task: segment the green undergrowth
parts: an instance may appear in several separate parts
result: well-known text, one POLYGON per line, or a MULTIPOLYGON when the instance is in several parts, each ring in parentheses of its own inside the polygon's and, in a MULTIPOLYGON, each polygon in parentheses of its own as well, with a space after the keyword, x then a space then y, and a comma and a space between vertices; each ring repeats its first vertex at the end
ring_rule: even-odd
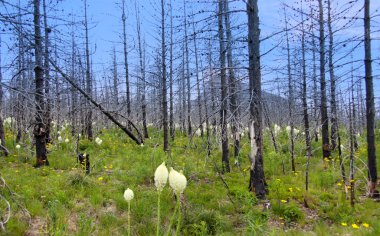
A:
MULTIPOLYGON (((11 151, 8 157, 0 156, 0 172, 12 192, 5 188, 0 188, 0 193, 11 203, 11 218, 5 226, 7 231, 0 231, 2 235, 127 235, 127 213, 128 205, 122 195, 126 188, 133 189, 135 196, 131 203, 131 225, 132 235, 155 235, 157 216, 157 192, 154 185, 154 171, 164 160, 168 166, 183 171, 189 182, 182 200, 182 225, 180 235, 380 235, 379 203, 364 196, 366 183, 366 150, 364 137, 358 137, 360 149, 355 153, 355 205, 352 207, 344 191, 337 153, 332 153, 333 160, 323 162, 319 142, 312 141, 313 156, 310 160, 309 191, 305 191, 305 181, 306 159, 302 134, 297 136, 295 148, 296 172, 291 171, 288 137, 285 130, 277 136, 278 152, 275 151, 268 132, 264 132, 264 162, 266 178, 269 191, 266 201, 258 200, 248 189, 250 166, 248 157, 249 149, 248 134, 242 138, 242 150, 236 166, 231 152, 231 173, 221 174, 221 151, 213 137, 211 156, 207 156, 207 142, 200 137, 194 136, 191 140, 178 132, 168 155, 162 151, 162 134, 156 130, 150 129, 151 138, 147 139, 143 146, 136 145, 120 131, 114 128, 96 130, 96 136, 103 140, 101 146, 94 142, 71 136, 68 128, 54 134, 54 143, 50 145, 48 155, 50 166, 36 169, 33 165, 35 161, 34 151, 28 138, 22 140, 20 149, 15 149, 14 135, 8 128, 6 134, 7 148, 11 151), (91 163, 91 173, 87 175, 76 161, 76 149, 89 155, 91 163), (56 141, 59 135, 64 139, 60 142, 56 141), (264 206, 266 202, 271 204, 267 210, 264 206)), ((174 209, 176 200, 171 189, 166 186, 161 195, 161 235, 166 234, 174 209)), ((347 177, 349 172, 348 146, 342 150, 347 177)), ((0 214, 4 214, 5 206, 1 203, 0 214)), ((378 142, 380 135, 377 130, 376 137, 378 142)))

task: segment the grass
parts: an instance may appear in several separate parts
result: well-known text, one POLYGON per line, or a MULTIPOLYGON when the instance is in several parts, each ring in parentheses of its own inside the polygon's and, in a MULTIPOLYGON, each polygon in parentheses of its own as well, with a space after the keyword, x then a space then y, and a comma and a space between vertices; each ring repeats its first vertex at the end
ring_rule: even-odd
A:
MULTIPOLYGON (((356 203, 353 208, 345 195, 336 152, 332 154, 334 158, 331 162, 322 161, 320 143, 313 142, 314 157, 311 158, 309 192, 305 191, 305 169, 304 142, 301 135, 297 138, 295 147, 296 173, 290 170, 290 158, 287 137, 283 132, 278 137, 279 153, 275 152, 267 132, 264 137, 264 164, 269 191, 268 200, 272 208, 263 210, 263 202, 258 200, 248 191, 249 173, 249 150, 247 134, 242 141, 242 150, 239 166, 232 165, 232 171, 222 176, 228 187, 227 189, 216 169, 220 169, 221 157, 219 147, 215 144, 211 157, 206 157, 206 143, 199 137, 194 137, 190 144, 188 138, 178 132, 169 157, 162 151, 161 134, 151 128, 152 139, 147 139, 143 147, 135 145, 117 129, 98 130, 97 135, 104 141, 101 145, 81 139, 79 145, 80 149, 90 155, 92 169, 88 176, 76 162, 75 152, 76 148, 75 138, 70 136, 68 127, 60 133, 63 139, 69 138, 70 142, 53 143, 49 148, 49 156, 50 166, 37 169, 32 168, 35 160, 30 140, 24 139, 20 149, 16 150, 13 143, 13 134, 8 126, 6 132, 7 147, 11 152, 9 157, 0 157, 0 173, 15 195, 11 195, 5 188, 0 188, 0 192, 11 204, 11 219, 6 225, 6 231, 0 231, 0 235, 22 235, 30 233, 52 235, 126 235, 128 231, 127 222, 127 213, 128 205, 123 197, 124 189, 131 188, 136 196, 131 202, 131 227, 132 235, 151 235, 155 233, 157 205, 157 195, 153 178, 156 167, 164 161, 170 166, 183 171, 189 182, 182 200, 182 212, 181 235, 342 235, 380 235, 379 203, 365 197, 366 170, 365 172, 366 152, 364 136, 359 137, 360 148, 355 154, 356 174, 356 203), (285 164, 285 174, 282 173, 282 158, 285 164), (23 209, 27 209, 31 216, 30 220, 23 209), (358 225, 359 229, 353 229, 352 224, 358 225), (306 200, 308 208, 303 205, 306 200)), ((176 203, 172 190, 167 186, 161 194, 161 233, 166 234, 176 203)), ((348 174, 348 152, 344 150, 346 173, 348 174)), ((0 202, 0 215, 4 212, 4 205, 0 202)), ((377 130, 376 137, 379 144, 379 135, 377 130)))

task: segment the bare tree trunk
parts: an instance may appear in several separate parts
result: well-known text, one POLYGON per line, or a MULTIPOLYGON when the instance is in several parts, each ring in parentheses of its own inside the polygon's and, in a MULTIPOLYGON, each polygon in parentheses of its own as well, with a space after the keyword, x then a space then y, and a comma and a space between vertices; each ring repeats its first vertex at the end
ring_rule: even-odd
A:
POLYGON ((225 10, 223 6, 223 0, 218 0, 218 24, 219 46, 220 73, 221 83, 221 102, 220 117, 222 149, 222 168, 223 172, 230 172, 229 159, 228 135, 227 124, 227 112, 228 106, 227 99, 227 95, 228 90, 226 78, 226 52, 224 43, 225 39, 224 38, 223 15, 225 10))
POLYGON ((319 43, 320 49, 319 47, 320 57, 320 72, 321 106, 321 112, 322 134, 322 140, 323 158, 330 158, 329 132, 329 124, 327 110, 326 86, 325 75, 325 41, 324 26, 324 22, 323 9, 322 0, 318 0, 319 6, 319 43))
POLYGON ((330 102, 331 106, 331 149, 334 150, 336 149, 337 135, 338 126, 337 123, 337 115, 336 94, 336 84, 334 71, 333 56, 333 47, 334 41, 332 28, 331 9, 331 0, 327 0, 328 6, 328 19, 327 24, 328 22, 329 40, 329 54, 328 52, 329 64, 330 83, 331 89, 330 94, 331 98, 330 102))
MULTIPOLYGON (((319 127, 318 111, 319 104, 318 101, 318 92, 317 77, 316 58, 316 47, 314 31, 314 21, 312 21, 312 27, 311 25, 312 35, 312 50, 313 70, 313 77, 312 75, 313 81, 313 105, 314 105, 313 109, 314 113, 313 112, 314 117, 313 118, 315 122, 314 135, 315 142, 318 142, 319 138, 319 127)), ((313 15, 313 11, 311 11, 311 15, 313 15)))
POLYGON ((164 142, 164 150, 165 152, 169 150, 168 133, 168 111, 167 102, 167 90, 166 71, 166 54, 165 33, 165 21, 164 19, 165 15, 164 4, 164 0, 161 0, 161 18, 162 16, 161 23, 161 46, 162 51, 161 49, 162 56, 161 54, 162 72, 162 108, 163 120, 164 142))
MULTIPOLYGON (((117 65, 116 50, 114 46, 113 51, 113 101, 114 99, 113 104, 116 108, 117 107, 119 103, 118 96, 118 78, 117 65)), ((128 118, 130 119, 130 114, 128 114, 128 118)))
POLYGON ((353 207, 355 203, 355 188, 354 169, 354 152, 353 141, 353 137, 355 134, 353 132, 352 121, 353 123, 352 116, 351 107, 352 99, 349 104, 349 131, 350 149, 350 202, 353 207))
POLYGON ((170 57, 169 62, 170 60, 169 69, 169 79, 170 83, 169 88, 169 100, 170 104, 169 117, 169 122, 170 136, 172 141, 174 141, 175 135, 174 116, 174 107, 173 100, 174 102, 173 91, 173 43, 174 45, 173 38, 173 9, 172 0, 170 0, 170 57))
MULTIPOLYGON (((212 60, 212 52, 211 39, 209 39, 208 45, 209 55, 208 59, 209 69, 209 73, 211 92, 211 101, 212 105, 211 106, 212 112, 213 114, 216 109, 216 96, 215 87, 213 79, 213 75, 212 60)), ((213 134, 215 137, 216 133, 216 127, 217 123, 215 113, 212 117, 212 122, 213 134)))
POLYGON ((290 135, 291 151, 291 167, 293 172, 295 172, 294 149, 294 131, 293 110, 294 102, 293 85, 291 67, 290 51, 289 40, 287 24, 288 24, 285 10, 284 8, 285 24, 286 37, 287 53, 287 62, 288 82, 288 90, 289 94, 288 99, 289 114, 290 132, 287 134, 290 135))
POLYGON ((197 92, 198 100, 197 98, 198 106, 199 125, 199 128, 201 132, 201 136, 203 139, 204 135, 203 126, 202 113, 201 96, 200 87, 199 68, 198 47, 197 49, 197 33, 195 30, 195 21, 193 18, 193 24, 194 40, 194 44, 195 62, 196 69, 195 71, 196 75, 197 87, 197 92))
POLYGON ((227 43, 227 58, 229 77, 229 85, 230 107, 232 115, 232 132, 234 140, 234 154, 235 158, 238 158, 240 151, 240 140, 239 123, 240 117, 239 119, 240 113, 238 103, 237 88, 237 84, 235 76, 234 67, 232 59, 233 55, 232 54, 232 36, 230 23, 229 12, 229 5, 228 0, 224 0, 225 14, 226 35, 227 43))
MULTIPOLYGON (((85 51, 86 57, 86 92, 91 98, 92 96, 92 81, 90 71, 90 66, 89 45, 88 31, 87 12, 87 0, 84 1, 85 7, 85 35, 86 47, 85 51)), ((93 139, 92 120, 92 110, 88 102, 87 107, 87 113, 85 119, 85 128, 88 139, 91 140, 93 139)))
POLYGON ((46 132, 46 143, 51 142, 50 131, 51 133, 51 120, 52 122, 51 113, 51 105, 52 101, 50 93, 50 74, 49 55, 49 51, 50 43, 49 34, 52 30, 48 27, 47 20, 46 2, 47 1, 43 0, 44 24, 44 37, 45 43, 44 54, 44 58, 45 86, 46 108, 45 120, 46 132))
POLYGON ((182 117, 181 122, 182 132, 185 133, 186 133, 186 95, 185 72, 185 44, 183 44, 182 53, 182 77, 180 81, 181 81, 181 88, 182 88, 180 92, 182 100, 182 105, 181 109, 182 117))
POLYGON ((137 8, 137 3, 135 2, 137 22, 137 28, 138 46, 139 56, 141 84, 142 84, 141 93, 141 107, 142 111, 143 127, 144 138, 149 138, 148 130, 147 128, 146 99, 146 88, 145 67, 145 50, 144 52, 142 48, 141 31, 141 25, 139 11, 137 8))
POLYGON ((184 1, 184 25, 185 37, 184 41, 185 45, 185 57, 186 71, 186 75, 187 95, 187 118, 188 130, 187 130, 189 138, 192 134, 191 114, 191 89, 190 82, 189 57, 188 37, 187 27, 188 21, 187 23, 186 5, 186 1, 184 1))
MULTIPOLYGON (((125 5, 125 0, 122 0, 122 12, 123 32, 123 42, 124 62, 125 73, 126 83, 126 92, 127 112, 127 116, 129 120, 131 119, 130 114, 131 116, 131 105, 130 88, 129 77, 128 58, 127 42, 126 31, 126 24, 125 5)), ((128 121, 128 128, 131 129, 131 125, 128 121)))
POLYGON ((250 131, 251 145, 250 162, 251 160, 250 177, 249 190, 255 193, 259 199, 264 199, 268 192, 267 185, 265 180, 262 145, 262 115, 261 82, 260 59, 260 36, 259 21, 257 0, 248 0, 247 3, 248 25, 248 45, 249 67, 249 74, 250 102, 251 100, 250 109, 250 131))
POLYGON ((3 122, 3 94, 2 81, 3 77, 2 72, 2 56, 1 52, 2 48, 2 43, 1 34, 0 37, 0 143, 0 149, 4 151, 5 156, 8 156, 8 151, 5 147, 6 143, 5 142, 5 138, 3 122))
POLYGON ((35 69, 34 67, 35 75, 35 95, 36 105, 35 124, 33 132, 36 144, 36 168, 44 165, 50 165, 47 158, 46 141, 46 127, 44 123, 45 108, 44 93, 44 81, 43 74, 44 72, 42 62, 42 41, 40 23, 40 0, 34 0, 34 28, 35 36, 34 34, 35 57, 35 69))
POLYGON ((372 64, 371 50, 370 21, 370 0, 364 0, 364 36, 365 58, 364 62, 365 64, 365 75, 366 97, 366 112, 367 134, 368 161, 369 190, 369 194, 372 198, 376 195, 380 197, 379 193, 376 191, 377 175, 376 153, 375 136, 375 116, 374 93, 373 87, 372 64))
MULTIPOLYGON (((76 111, 78 104, 78 98, 74 87, 71 87, 71 125, 72 135, 73 137, 76 133, 76 128, 77 124, 76 119, 76 111)), ((77 57, 76 52, 74 35, 74 31, 72 31, 72 50, 71 73, 71 78, 75 79, 73 78, 77 77, 75 75, 76 55, 77 57)), ((58 81, 55 82, 58 84, 58 81)))
MULTIPOLYGON (((302 32, 301 39, 302 61, 302 98, 303 116, 305 131, 306 157, 307 155, 306 174, 305 172, 306 178, 306 191, 308 191, 308 177, 310 158, 312 155, 311 149, 310 132, 309 118, 307 102, 307 82, 306 63, 306 59, 305 38, 305 32, 303 20, 303 14, 301 14, 301 24, 302 32)), ((302 9, 302 4, 301 7, 302 9)))

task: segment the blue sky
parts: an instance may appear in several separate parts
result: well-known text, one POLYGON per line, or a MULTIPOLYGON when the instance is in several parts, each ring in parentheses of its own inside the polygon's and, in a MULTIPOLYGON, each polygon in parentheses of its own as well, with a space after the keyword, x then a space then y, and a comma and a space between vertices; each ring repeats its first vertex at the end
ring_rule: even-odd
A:
MULTIPOLYGON (((88 12, 91 29, 89 33, 93 60, 96 70, 98 79, 102 77, 100 71, 110 67, 112 59, 112 51, 115 46, 118 52, 117 57, 121 64, 122 58, 121 31, 122 33, 120 0, 88 0, 88 12)), ((148 46, 147 54, 154 53, 155 49, 159 44, 159 30, 157 27, 160 23, 160 1, 156 0, 137 1, 140 6, 143 33, 148 46)), ((265 37, 279 31, 283 28, 283 18, 282 1, 272 0, 259 0, 259 12, 261 24, 261 36, 265 37)), ((126 0, 127 10, 127 29, 130 53, 131 71, 137 66, 136 39, 135 0, 126 0)), ((83 19, 83 0, 65 0, 58 4, 56 8, 65 10, 59 16, 68 19, 73 18, 67 15, 71 12, 75 14, 78 21, 83 19)), ((373 31, 378 31, 372 34, 374 40, 372 45, 373 57, 379 57, 380 46, 379 45, 380 35, 379 31, 380 27, 380 18, 378 15, 372 26, 373 31)), ((282 52, 275 50, 273 52, 263 57, 262 62, 263 68, 272 67, 279 63, 277 59, 282 52)), ((348 35, 362 34, 362 19, 353 27, 347 31, 337 33, 337 40, 341 40, 348 35)), ((380 99, 380 77, 379 61, 373 65, 373 70, 375 77, 375 96, 380 99)), ((271 49, 278 41, 280 37, 274 37, 264 42, 261 46, 261 53, 265 52, 271 49)), ((244 12, 234 13, 233 19, 235 24, 246 22, 246 15, 244 12)), ((174 15, 183 15, 182 10, 183 1, 173 0, 175 10, 174 15)), ((245 4, 243 0, 234 3, 232 7, 237 10, 245 10, 245 4)), ((10 61, 14 55, 7 53, 6 48, 2 48, 3 61, 10 61)), ((371 8, 373 12, 380 7, 380 1, 371 1, 371 8)), ((263 74, 263 81, 272 81, 276 75, 272 74, 263 74)), ((352 57, 359 59, 363 57, 362 48, 359 48, 352 57)), ((192 3, 197 1, 189 0, 187 12, 201 10, 198 8, 192 8, 192 3)), ((210 4, 204 10, 214 11, 216 8, 210 4)), ((76 30, 77 37, 82 37, 83 33, 81 30, 76 30)), ((294 0, 284 1, 289 5, 294 5, 294 0)), ((68 31, 67 27, 59 26, 61 31, 68 31)), ((362 70, 354 72, 359 76, 362 74, 362 70)), ((334 2, 340 4, 345 0, 335 1, 334 2)), ((57 23, 52 18, 51 23, 57 23)), ((359 9, 352 9, 353 13, 359 9)), ((241 50, 235 53, 240 55, 241 50)), ((121 65, 119 71, 123 71, 121 65)), ((348 86, 342 85, 342 89, 348 86)), ((361 3, 356 6, 360 7, 361 3)))

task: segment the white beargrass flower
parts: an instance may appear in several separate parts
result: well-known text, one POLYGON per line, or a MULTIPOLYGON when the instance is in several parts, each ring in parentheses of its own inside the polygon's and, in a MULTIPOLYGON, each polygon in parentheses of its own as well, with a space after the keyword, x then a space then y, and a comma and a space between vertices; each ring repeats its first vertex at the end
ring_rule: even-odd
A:
POLYGON ((127 188, 129 189, 125 190, 124 195, 124 197, 127 202, 131 201, 134 197, 134 193, 131 189, 127 188))
POLYGON ((187 185, 187 181, 185 176, 182 173, 178 172, 172 168, 170 168, 169 179, 169 183, 172 188, 176 194, 177 195, 182 194, 185 189, 187 185))
POLYGON ((95 142, 99 145, 101 145, 103 141, 99 138, 97 137, 95 140, 95 142))
POLYGON ((60 142, 62 141, 62 137, 60 135, 58 138, 59 143, 60 142))
POLYGON ((15 147, 16 149, 20 149, 21 147, 18 143, 15 147))
POLYGON ((65 140, 65 143, 68 143, 70 141, 67 137, 65 140))
POLYGON ((161 192, 165 186, 167 182, 168 178, 168 170, 166 166, 164 161, 160 166, 158 166, 155 172, 154 179, 157 190, 161 192))
POLYGON ((300 131, 297 129, 293 129, 294 135, 298 135, 300 131))
POLYGON ((201 130, 199 128, 197 129, 195 134, 198 136, 201 136, 201 130))
POLYGON ((291 127, 290 126, 286 126, 286 130, 289 134, 291 130, 291 127))

